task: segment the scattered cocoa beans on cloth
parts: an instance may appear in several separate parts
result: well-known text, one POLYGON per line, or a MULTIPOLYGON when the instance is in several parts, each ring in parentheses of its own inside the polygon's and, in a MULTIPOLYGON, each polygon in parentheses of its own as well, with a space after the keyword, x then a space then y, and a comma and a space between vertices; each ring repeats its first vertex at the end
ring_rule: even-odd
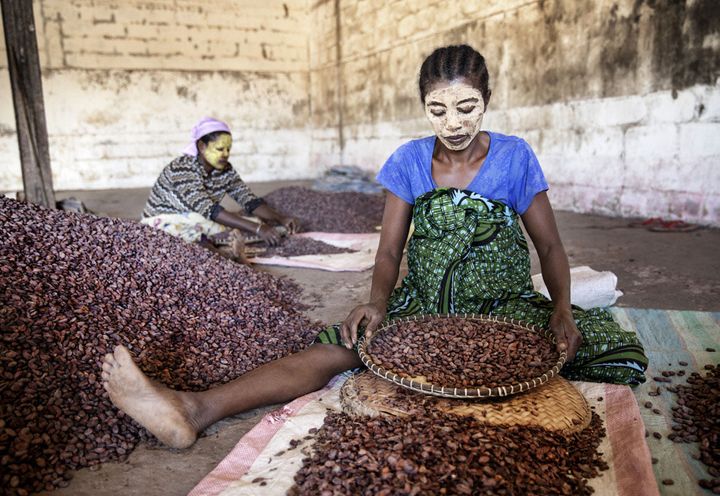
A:
POLYGON ((268 204, 279 211, 293 215, 299 222, 302 230, 308 232, 367 233, 376 232, 376 227, 381 225, 384 206, 384 196, 380 194, 373 194, 354 192, 334 192, 318 191, 302 187, 292 186, 275 190, 264 197, 268 204))
POLYGON ((699 460, 706 465, 710 478, 700 480, 698 485, 720 495, 720 364, 704 366, 707 372, 704 376, 697 372, 692 373, 686 378, 687 385, 678 385, 673 388, 673 392, 677 395, 676 404, 672 407, 673 417, 672 433, 667 437, 675 442, 689 443, 694 442, 699 443, 699 460))
POLYGON ((605 434, 600 417, 594 413, 590 426, 581 432, 565 436, 539 428, 521 427, 497 427, 482 425, 477 419, 442 413, 429 408, 417 411, 409 418, 387 417, 354 417, 341 413, 329 413, 318 433, 310 456, 303 459, 303 465, 295 476, 295 485, 286 493, 291 496, 336 494, 409 495, 551 494, 572 495, 588 495, 593 492, 587 481, 608 468, 597 448, 605 434))
POLYGON ((536 333, 522 330, 510 324, 502 322, 485 322, 454 318, 439 318, 422 321, 401 321, 376 334, 370 343, 367 350, 373 361, 382 368, 408 378, 424 377, 425 381, 437 386, 456 387, 494 387, 528 381, 543 374, 555 365, 559 356, 553 344, 546 338, 536 333))
POLYGON ((276 246, 268 247, 262 255, 264 257, 276 256, 285 257, 308 255, 323 255, 328 254, 351 253, 356 251, 348 248, 331 245, 322 241, 304 237, 299 237, 290 235, 281 239, 280 243, 276 246))
POLYGON ((188 390, 201 390, 230 380, 262 364, 306 348, 323 326, 307 319, 301 312, 298 285, 232 262, 198 246, 187 244, 162 232, 134 222, 52 210, 0 197, 0 456, 0 494, 25 494, 66 485, 72 470, 126 457, 139 441, 151 435, 113 406, 101 384, 101 358, 119 344, 128 346, 144 373, 170 387, 188 390))

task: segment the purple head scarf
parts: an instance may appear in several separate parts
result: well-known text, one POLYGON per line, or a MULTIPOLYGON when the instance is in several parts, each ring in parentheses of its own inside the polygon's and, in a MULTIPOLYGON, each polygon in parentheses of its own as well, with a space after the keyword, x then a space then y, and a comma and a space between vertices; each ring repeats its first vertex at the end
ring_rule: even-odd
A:
POLYGON ((209 117, 205 117, 198 122, 192 129, 191 137, 192 141, 183 149, 183 154, 192 156, 196 156, 198 153, 196 142, 202 137, 211 133, 221 131, 231 134, 230 129, 224 122, 209 117))

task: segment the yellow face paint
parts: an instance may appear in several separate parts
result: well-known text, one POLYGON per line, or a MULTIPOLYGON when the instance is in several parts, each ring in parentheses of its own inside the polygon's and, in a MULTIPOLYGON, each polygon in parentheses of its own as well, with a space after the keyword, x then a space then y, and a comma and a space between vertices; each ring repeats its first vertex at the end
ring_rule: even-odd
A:
POLYGON ((463 82, 451 82, 427 94, 425 102, 425 109, 426 115, 432 126, 435 133, 443 144, 450 150, 459 151, 467 148, 480 131, 483 117, 485 112, 485 106, 481 91, 463 82))
POLYGON ((209 142, 205 148, 201 153, 204 158, 214 169, 223 170, 228 164, 228 160, 232 144, 232 137, 228 134, 222 134, 214 140, 209 142))

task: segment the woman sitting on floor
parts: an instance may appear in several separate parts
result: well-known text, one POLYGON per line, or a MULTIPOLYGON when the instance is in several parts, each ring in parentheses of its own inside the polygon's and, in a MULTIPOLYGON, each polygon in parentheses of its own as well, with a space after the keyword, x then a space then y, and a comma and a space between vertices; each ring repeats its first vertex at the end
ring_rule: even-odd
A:
POLYGON ((183 154, 164 168, 152 189, 143 213, 142 223, 163 230, 188 242, 198 242, 209 249, 215 249, 216 245, 234 245, 235 256, 243 260, 241 230, 259 237, 269 245, 277 245, 281 232, 270 226, 282 226, 291 233, 298 229, 297 220, 278 212, 252 193, 228 161, 233 139, 229 127, 223 122, 210 118, 204 118, 193 127, 191 143, 184 149, 183 154), (245 212, 261 219, 259 224, 226 210, 220 206, 220 202, 226 193, 244 208, 245 212))
POLYGON ((387 161, 377 178, 388 190, 369 303, 354 308, 343 323, 323 330, 309 349, 266 364, 230 382, 203 392, 173 391, 147 378, 136 366, 127 348, 119 346, 104 358, 102 378, 112 401, 170 447, 191 446, 198 433, 219 419, 265 405, 281 403, 321 388, 336 374, 362 365, 355 348, 360 333, 372 333, 384 319, 421 313, 479 313, 512 317, 553 330, 559 351, 567 351, 568 362, 560 373, 571 379, 635 385, 644 382, 648 361, 635 334, 621 329, 603 309, 585 311, 571 306, 569 266, 546 192, 548 186, 534 153, 523 139, 480 129, 490 96, 485 58, 467 45, 438 48, 422 64, 419 81, 421 101, 436 135, 403 144, 387 161), (530 258, 520 219, 535 244, 552 301, 533 291, 530 273, 530 258), (415 227, 408 248, 408 274, 398 289, 394 289, 411 220, 415 227))

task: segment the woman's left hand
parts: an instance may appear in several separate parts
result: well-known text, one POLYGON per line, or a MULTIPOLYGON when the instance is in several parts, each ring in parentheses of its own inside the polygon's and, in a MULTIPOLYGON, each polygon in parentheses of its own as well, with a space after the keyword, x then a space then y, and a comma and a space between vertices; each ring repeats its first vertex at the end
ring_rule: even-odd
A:
POLYGON ((578 349, 582 342, 582 336, 577 327, 571 310, 555 310, 551 316, 549 321, 549 325, 556 338, 558 352, 566 351, 567 355, 567 361, 572 362, 578 349))

